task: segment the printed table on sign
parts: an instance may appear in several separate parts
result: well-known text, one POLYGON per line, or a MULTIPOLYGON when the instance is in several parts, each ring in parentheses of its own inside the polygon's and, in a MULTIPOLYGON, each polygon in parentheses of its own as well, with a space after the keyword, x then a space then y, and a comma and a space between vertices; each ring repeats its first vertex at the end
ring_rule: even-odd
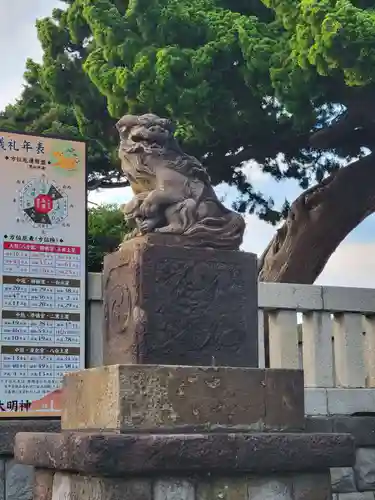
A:
POLYGON ((30 344, 51 343, 58 345, 80 346, 80 313, 52 313, 32 311, 13 311, 3 310, 1 324, 1 342, 21 342, 30 344))
POLYGON ((65 373, 79 369, 79 357, 80 351, 79 347, 61 348, 53 346, 34 347, 14 345, 1 346, 0 372, 0 376, 4 382, 5 394, 10 396, 22 393, 26 394, 30 397, 50 392, 58 388, 61 383, 61 379, 65 373))
POLYGON ((3 307, 8 308, 25 309, 29 308, 69 311, 79 309, 81 296, 79 280, 63 280, 51 278, 42 279, 38 278, 30 278, 26 276, 17 276, 5 275, 3 278, 3 287, 2 291, 3 297, 3 307))
POLYGON ((21 274, 32 275, 62 277, 80 277, 81 260, 80 247, 57 245, 47 245, 31 243, 12 242, 4 241, 3 262, 3 274, 21 274))

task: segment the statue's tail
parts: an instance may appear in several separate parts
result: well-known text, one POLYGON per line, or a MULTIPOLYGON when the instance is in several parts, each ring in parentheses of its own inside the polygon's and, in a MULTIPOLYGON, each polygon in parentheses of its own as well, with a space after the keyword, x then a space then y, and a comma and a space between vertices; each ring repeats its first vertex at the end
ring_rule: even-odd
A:
POLYGON ((206 217, 194 224, 183 233, 195 246, 215 248, 221 249, 234 250, 238 249, 242 243, 245 226, 245 222, 242 216, 235 212, 228 211, 228 212, 218 217, 206 217))

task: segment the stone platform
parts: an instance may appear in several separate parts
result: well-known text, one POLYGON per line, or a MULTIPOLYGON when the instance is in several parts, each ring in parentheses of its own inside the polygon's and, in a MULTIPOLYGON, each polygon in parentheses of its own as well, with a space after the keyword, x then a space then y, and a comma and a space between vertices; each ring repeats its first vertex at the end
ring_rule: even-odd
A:
POLYGON ((39 468, 73 472, 96 476, 118 477, 131 476, 145 476, 152 474, 176 476, 197 474, 203 477, 208 474, 232 475, 238 473, 255 474, 288 473, 302 471, 312 473, 319 473, 330 467, 341 467, 353 461, 354 442, 351 436, 346 434, 263 433, 245 433, 167 434, 146 434, 128 435, 109 433, 65 432, 61 433, 19 433, 16 438, 15 446, 16 450, 15 457, 20 463, 31 465, 39 468))
POLYGON ((354 439, 348 434, 304 433, 303 377, 301 372, 292 370, 265 370, 245 368, 182 366, 121 365, 103 367, 70 374, 65 377, 62 425, 62 433, 21 433, 16 436, 15 457, 20 464, 36 467, 34 500, 309 500, 331 500, 330 468, 348 467, 354 464, 354 439))

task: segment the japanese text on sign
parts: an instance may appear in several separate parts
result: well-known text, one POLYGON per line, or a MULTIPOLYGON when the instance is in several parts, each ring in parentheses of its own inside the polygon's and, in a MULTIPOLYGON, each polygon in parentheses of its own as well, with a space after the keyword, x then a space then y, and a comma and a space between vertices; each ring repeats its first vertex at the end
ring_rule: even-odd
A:
POLYGON ((85 352, 86 280, 86 145, 81 142, 33 136, 16 133, 0 132, 0 165, 2 182, 0 186, 0 209, 4 215, 0 220, 0 265, 1 275, 0 298, 1 302, 0 327, 0 418, 7 416, 45 416, 58 415, 61 409, 61 382, 64 374, 84 367, 85 352))

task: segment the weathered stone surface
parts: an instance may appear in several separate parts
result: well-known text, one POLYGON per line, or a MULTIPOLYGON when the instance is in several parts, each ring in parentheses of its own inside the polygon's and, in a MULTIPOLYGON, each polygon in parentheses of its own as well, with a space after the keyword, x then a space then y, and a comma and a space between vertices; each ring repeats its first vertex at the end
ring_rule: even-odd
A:
POLYGON ((375 416, 351 416, 335 416, 333 419, 333 431, 341 433, 351 433, 354 437, 356 442, 356 446, 361 447, 366 447, 375 446, 375 416))
POLYGON ((293 477, 293 488, 294 496, 293 500, 331 500, 331 489, 330 476, 327 470, 327 473, 313 474, 303 474, 293 477))
POLYGON ((52 492, 54 473, 52 470, 36 469, 35 472, 33 494, 33 500, 52 500, 52 492))
POLYGON ((269 478, 264 478, 260 479, 255 479, 249 483, 248 488, 247 496, 246 500, 294 500, 293 495, 292 485, 291 481, 287 479, 269 478))
POLYGON ((64 378, 64 400, 62 416, 62 429, 67 430, 102 430, 122 432, 169 431, 174 433, 178 432, 218 430, 222 427, 236 431, 294 429, 304 429, 303 380, 302 372, 295 370, 267 370, 246 368, 129 365, 115 365, 71 373, 64 378))
POLYGON ((171 479, 169 480, 156 481, 154 485, 153 492, 153 500, 195 500, 195 487, 193 483, 186 480, 171 479))
POLYGON ((326 432, 349 433, 353 435, 357 447, 375 447, 375 416, 340 415, 332 415, 323 417, 313 416, 307 416, 306 421, 305 428, 307 432, 317 432, 319 433, 326 432))
POLYGON ((293 428, 301 428, 304 424, 304 380, 302 371, 294 370, 266 370, 265 386, 266 400, 265 404, 266 408, 266 415, 265 419, 266 427, 293 428))
POLYGON ((212 478, 206 481, 200 480, 197 485, 196 494, 196 500, 247 500, 248 496, 248 483, 252 478, 248 476, 242 476, 240 477, 234 477, 212 478))
POLYGON ((305 420, 305 431, 311 433, 333 433, 333 417, 323 417, 307 416, 305 420))
POLYGON ((89 477, 63 473, 55 473, 53 484, 52 500, 152 500, 151 487, 151 483, 143 480, 126 480, 118 478, 114 479, 108 478, 89 477))
POLYGON ((351 435, 305 434, 290 433, 210 434, 186 434, 176 435, 151 434, 127 435, 110 433, 92 434, 81 432, 65 432, 60 434, 48 433, 21 433, 16 436, 15 457, 20 463, 28 464, 43 468, 54 468, 60 470, 69 470, 96 475, 112 476, 138 474, 162 473, 219 472, 224 473, 240 471, 246 472, 269 473, 275 471, 321 471, 325 468, 351 466, 354 460, 354 443, 351 435))
POLYGON ((354 471, 352 467, 345 467, 341 468, 331 468, 331 475, 332 491, 335 493, 347 493, 356 492, 357 490, 355 482, 354 471))
POLYGON ((205 481, 198 481, 197 488, 196 500, 276 500, 330 500, 331 496, 329 472, 325 474, 321 473, 309 474, 297 474, 280 476, 275 474, 270 474, 262 476, 241 475, 240 477, 234 477, 212 478, 205 481))
POLYGON ((156 234, 133 239, 123 245, 122 250, 107 256, 104 263, 104 290, 105 332, 104 365, 136 363, 149 364, 240 366, 258 367, 257 294, 257 259, 255 255, 243 252, 193 248, 168 244, 172 239, 156 234))
POLYGON ((346 493, 333 495, 333 500, 374 500, 375 497, 373 492, 368 491, 366 492, 346 493))
POLYGON ((306 414, 310 415, 319 416, 325 416, 328 414, 327 389, 323 388, 309 387, 305 387, 305 410, 306 414))
POLYGON ((74 499, 71 481, 73 477, 69 474, 65 474, 57 472, 54 477, 53 483, 52 496, 52 500, 63 500, 67 499, 72 500, 74 499))
POLYGON ((356 459, 354 467, 355 476, 357 488, 360 492, 361 491, 375 490, 375 448, 358 448, 356 451, 356 459))
POLYGON ((1 459, 0 462, 0 500, 5 500, 5 464, 6 460, 5 459, 1 459))
POLYGON ((5 496, 5 500, 33 500, 33 495, 34 469, 30 466, 16 463, 14 460, 8 460, 5 465, 5 483, 6 481, 5 496))
POLYGON ((10 420, 0 419, 0 455, 6 455, 10 456, 13 455, 14 440, 15 436, 19 432, 59 432, 61 428, 60 424, 60 420, 55 419, 53 420, 29 420, 24 419, 10 420))

